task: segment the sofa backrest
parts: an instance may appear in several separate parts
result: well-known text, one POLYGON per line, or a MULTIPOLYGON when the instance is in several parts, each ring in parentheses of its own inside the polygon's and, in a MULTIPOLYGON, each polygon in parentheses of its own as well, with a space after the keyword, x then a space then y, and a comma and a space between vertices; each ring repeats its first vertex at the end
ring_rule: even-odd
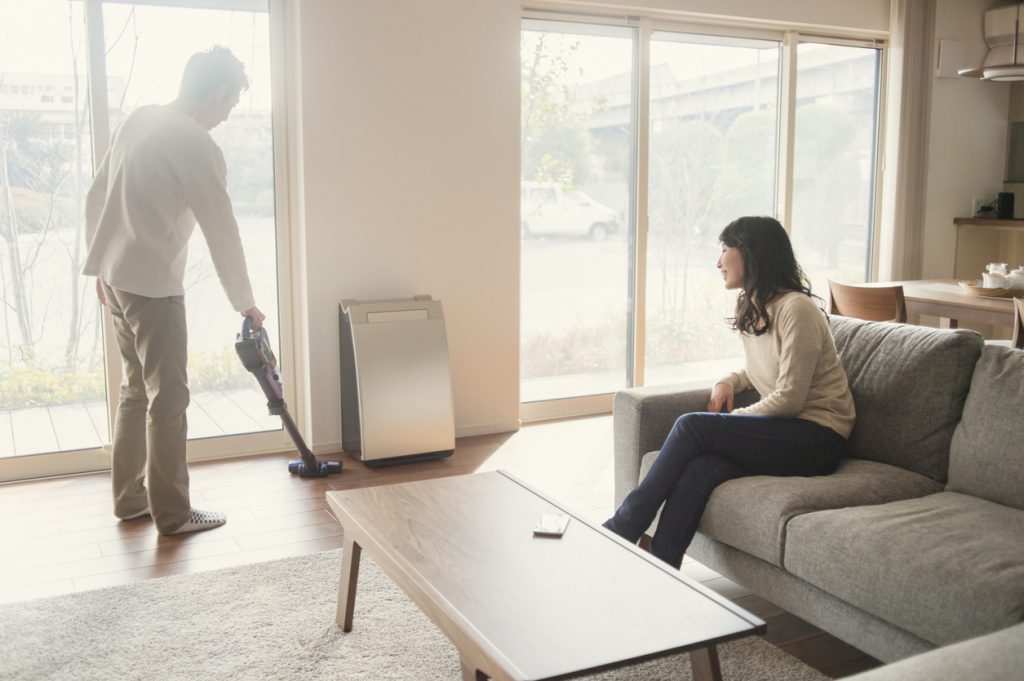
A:
POLYGON ((846 455, 896 465, 940 481, 946 481, 951 437, 961 416, 975 365, 984 343, 980 335, 970 330, 946 330, 903 324, 864 321, 831 315, 830 323, 842 363, 847 373, 857 412, 856 423, 847 444, 846 455))
POLYGON ((977 363, 961 420, 953 435, 950 456, 948 490, 968 494, 1024 510, 1024 351, 995 346, 985 346, 977 363))

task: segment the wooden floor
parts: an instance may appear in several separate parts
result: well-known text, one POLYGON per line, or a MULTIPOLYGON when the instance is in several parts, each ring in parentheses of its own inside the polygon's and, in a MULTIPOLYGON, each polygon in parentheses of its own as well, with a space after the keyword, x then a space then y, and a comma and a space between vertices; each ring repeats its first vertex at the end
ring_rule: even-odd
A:
MULTIPOLYGON (((0 602, 16 601, 310 553, 341 547, 341 528, 327 511, 324 494, 329 491, 501 469, 507 470, 589 519, 602 522, 614 510, 610 416, 528 425, 515 434, 481 436, 459 440, 455 454, 447 459, 372 470, 346 456, 343 474, 325 479, 297 479, 286 473, 288 455, 255 457, 194 464, 190 467, 193 506, 228 512, 228 525, 208 532, 160 538, 149 518, 121 523, 111 513, 109 474, 101 473, 0 485, 0 602)), ((877 661, 687 558, 682 571, 769 622, 767 640, 831 677, 838 678, 879 665, 877 661)))

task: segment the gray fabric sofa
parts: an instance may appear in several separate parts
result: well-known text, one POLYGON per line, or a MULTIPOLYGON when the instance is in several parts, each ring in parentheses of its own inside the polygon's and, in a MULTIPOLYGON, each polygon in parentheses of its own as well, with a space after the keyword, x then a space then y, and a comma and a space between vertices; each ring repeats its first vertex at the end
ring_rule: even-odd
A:
MULTIPOLYGON (((688 555, 882 661, 893 661, 1021 623, 1024 614, 1024 352, 986 345, 976 332, 867 322, 832 316, 829 320, 856 404, 858 418, 837 472, 830 476, 789 478, 760 476, 731 480, 714 491, 688 555)), ((656 387, 620 391, 614 400, 615 498, 618 505, 648 469, 678 415, 706 408, 708 389, 685 391, 656 387)), ((759 396, 749 392, 737 396, 737 404, 753 403, 759 396)))
POLYGON ((987 681, 1007 681, 1024 676, 1024 623, 908 658, 850 677, 846 677, 846 681, 987 681))

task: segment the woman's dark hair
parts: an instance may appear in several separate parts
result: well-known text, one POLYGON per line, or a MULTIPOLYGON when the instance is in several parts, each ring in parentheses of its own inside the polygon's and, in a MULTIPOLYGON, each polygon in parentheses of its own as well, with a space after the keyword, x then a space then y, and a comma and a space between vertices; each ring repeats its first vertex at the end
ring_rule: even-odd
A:
POLYGON ((797 291, 813 298, 808 279, 796 260, 789 237, 782 225, 775 218, 760 216, 746 216, 733 221, 720 233, 719 240, 726 246, 738 249, 742 257, 744 268, 743 292, 738 296, 735 314, 729 321, 733 327, 741 332, 760 336, 770 329, 772 321, 766 306, 779 292, 797 291))

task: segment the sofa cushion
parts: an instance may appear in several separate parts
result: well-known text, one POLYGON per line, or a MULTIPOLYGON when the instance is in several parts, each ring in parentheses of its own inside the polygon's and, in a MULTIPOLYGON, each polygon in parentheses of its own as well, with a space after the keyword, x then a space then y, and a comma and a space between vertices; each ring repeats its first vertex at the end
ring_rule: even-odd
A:
MULTIPOLYGON (((703 534, 776 565, 782 566, 787 521, 794 516, 811 511, 855 505, 879 504, 894 500, 923 496, 941 491, 942 485, 926 477, 891 465, 855 459, 842 459, 837 471, 829 476, 797 477, 753 476, 729 481, 717 487, 710 499, 698 529, 703 534)), ((657 453, 653 452, 644 457, 640 476, 646 475, 657 453)))
POLYGON ((948 490, 969 494, 1024 510, 1024 419, 1021 415, 1024 408, 1024 352, 997 346, 986 346, 976 366, 961 421, 953 435, 950 456, 948 490))
POLYGON ((784 567, 796 576, 850 604, 886 620, 934 644, 944 645, 1019 623, 1024 620, 1024 511, 965 495, 946 491, 924 497, 872 506, 821 511, 795 517, 788 523, 784 567))
POLYGON ((946 481, 950 440, 961 415, 974 367, 983 345, 981 336, 970 330, 944 330, 900 324, 868 322, 831 315, 830 323, 840 357, 848 377, 856 408, 856 423, 847 444, 846 455, 900 466, 940 481, 946 481))

